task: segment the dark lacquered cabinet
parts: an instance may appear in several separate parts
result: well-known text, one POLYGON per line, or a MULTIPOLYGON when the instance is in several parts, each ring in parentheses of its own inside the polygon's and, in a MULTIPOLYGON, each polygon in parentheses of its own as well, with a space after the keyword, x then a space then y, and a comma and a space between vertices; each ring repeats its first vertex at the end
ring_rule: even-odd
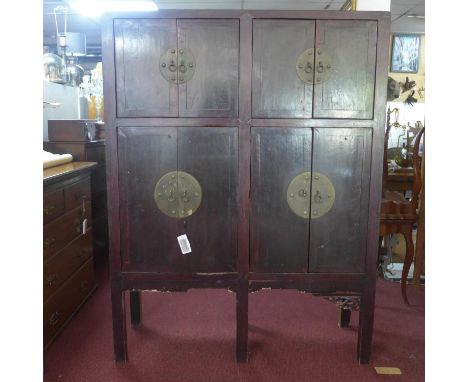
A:
POLYGON ((107 167, 113 326, 115 358, 120 361, 127 359, 124 292, 130 291, 131 323, 137 326, 141 319, 140 290, 185 291, 190 288, 228 288, 236 293, 237 335, 237 360, 247 360, 248 316, 248 292, 263 288, 293 288, 325 296, 345 296, 359 298, 358 359, 364 363, 369 362, 372 336, 384 128, 388 46, 389 14, 380 12, 242 11, 164 11, 142 15, 108 15, 103 24, 103 61, 106 110, 107 167))

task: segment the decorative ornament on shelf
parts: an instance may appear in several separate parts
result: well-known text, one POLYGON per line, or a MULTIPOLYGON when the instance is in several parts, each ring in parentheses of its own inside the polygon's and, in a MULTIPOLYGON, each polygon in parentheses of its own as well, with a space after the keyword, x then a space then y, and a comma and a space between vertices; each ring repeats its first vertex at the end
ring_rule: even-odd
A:
POLYGON ((425 88, 426 87, 423 86, 419 87, 418 92, 420 98, 423 99, 425 98, 425 88))
POLYGON ((94 70, 93 68, 91 71, 91 75, 86 75, 83 77, 83 81, 80 85, 80 96, 88 98, 88 107, 89 109, 88 114, 90 119, 96 119, 98 122, 103 120, 103 86, 102 67, 102 63, 98 62, 94 70))
POLYGON ((415 93, 415 91, 413 90, 410 95, 406 98, 405 103, 411 106, 413 106, 413 103, 417 103, 417 99, 413 97, 415 93))
POLYGON ((406 79, 405 83, 402 84, 403 92, 401 93, 403 93, 410 90, 414 87, 415 87, 416 83, 415 81, 410 81, 408 76, 406 79))

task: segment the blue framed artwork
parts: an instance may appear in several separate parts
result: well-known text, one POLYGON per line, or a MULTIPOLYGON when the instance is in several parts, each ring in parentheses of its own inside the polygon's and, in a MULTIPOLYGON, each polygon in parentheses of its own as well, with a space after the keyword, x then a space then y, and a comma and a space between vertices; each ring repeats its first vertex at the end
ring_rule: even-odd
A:
POLYGON ((400 73, 417 73, 419 68, 420 39, 420 35, 408 34, 393 34, 391 60, 390 71, 400 73))

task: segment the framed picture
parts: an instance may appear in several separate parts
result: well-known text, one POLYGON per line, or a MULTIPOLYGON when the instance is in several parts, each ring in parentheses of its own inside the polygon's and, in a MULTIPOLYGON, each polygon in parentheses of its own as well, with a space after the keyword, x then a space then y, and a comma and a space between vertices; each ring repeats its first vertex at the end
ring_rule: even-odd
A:
POLYGON ((419 68, 420 35, 410 34, 394 34, 392 41, 391 61, 390 70, 391 72, 404 73, 417 73, 419 68))

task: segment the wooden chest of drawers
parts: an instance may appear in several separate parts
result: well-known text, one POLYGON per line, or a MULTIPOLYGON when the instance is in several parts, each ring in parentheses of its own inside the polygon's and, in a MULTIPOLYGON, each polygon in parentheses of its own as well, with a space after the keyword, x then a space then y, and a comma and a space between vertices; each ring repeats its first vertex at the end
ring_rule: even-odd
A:
POLYGON ((86 162, 74 162, 44 170, 43 231, 43 290, 44 304, 43 313, 44 349, 46 349, 91 293, 95 287, 94 274, 92 236, 91 183, 91 171, 96 167, 96 163, 86 162))
POLYGON ((75 161, 85 161, 96 162, 97 166, 91 174, 91 194, 90 198, 92 206, 93 230, 93 254, 96 261, 105 260, 108 255, 108 237, 107 214, 106 179, 105 144, 105 140, 94 140, 96 141, 78 142, 62 141, 44 142, 44 149, 49 152, 57 154, 63 154, 67 153, 72 155, 75 161))

